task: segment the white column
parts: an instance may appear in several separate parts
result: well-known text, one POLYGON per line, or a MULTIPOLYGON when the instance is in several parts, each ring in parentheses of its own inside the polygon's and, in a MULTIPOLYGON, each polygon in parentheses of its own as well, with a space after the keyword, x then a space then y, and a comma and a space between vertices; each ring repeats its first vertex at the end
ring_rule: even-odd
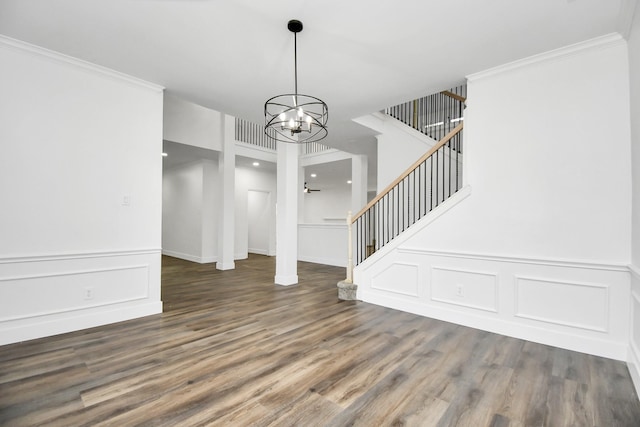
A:
POLYGON ((367 155, 352 155, 352 165, 351 206, 351 210, 354 215, 360 211, 367 203, 368 171, 367 155))
POLYGON ((219 154, 218 161, 218 169, 220 188, 220 196, 218 216, 218 260, 216 266, 217 270, 227 270, 235 268, 234 257, 234 236, 235 224, 234 220, 235 212, 235 153, 234 128, 235 124, 234 117, 221 113, 221 125, 220 136, 222 139, 222 150, 219 154))
POLYGON ((298 227, 298 197, 302 190, 299 186, 298 168, 299 158, 299 144, 278 142, 277 149, 277 193, 276 216, 276 268, 275 283, 279 285, 290 285, 298 283, 297 267, 298 227))
POLYGON ((214 160, 202 159, 202 191, 201 222, 202 226, 201 231, 201 257, 203 263, 211 263, 217 258, 218 248, 218 218, 219 214, 218 209, 218 165, 214 160))

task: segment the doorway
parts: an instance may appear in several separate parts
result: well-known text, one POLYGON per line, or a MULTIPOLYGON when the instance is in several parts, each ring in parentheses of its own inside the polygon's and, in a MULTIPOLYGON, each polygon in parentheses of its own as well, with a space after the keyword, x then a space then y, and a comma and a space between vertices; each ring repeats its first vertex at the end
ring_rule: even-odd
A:
POLYGON ((248 221, 248 252, 263 255, 270 255, 270 232, 271 218, 270 211, 271 193, 266 191, 254 190, 248 190, 248 213, 247 217, 248 221))

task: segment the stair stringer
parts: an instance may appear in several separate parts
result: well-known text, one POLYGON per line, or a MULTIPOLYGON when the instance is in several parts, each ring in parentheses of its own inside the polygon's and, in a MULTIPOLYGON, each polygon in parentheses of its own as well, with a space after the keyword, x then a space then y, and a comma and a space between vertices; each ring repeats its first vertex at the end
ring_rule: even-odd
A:
POLYGON ((353 275, 353 282, 358 285, 357 292, 357 299, 367 302, 367 290, 371 289, 371 281, 366 273, 368 269, 377 266, 393 263, 393 258, 396 251, 402 244, 428 226, 451 209, 471 195, 471 186, 466 185, 448 198, 423 217, 381 248, 376 251, 360 264, 354 268, 353 275))

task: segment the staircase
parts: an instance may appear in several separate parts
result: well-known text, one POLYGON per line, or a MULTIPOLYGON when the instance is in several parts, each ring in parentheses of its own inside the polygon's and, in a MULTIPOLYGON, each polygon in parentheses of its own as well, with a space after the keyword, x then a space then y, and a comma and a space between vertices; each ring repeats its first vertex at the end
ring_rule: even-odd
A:
POLYGON ((463 114, 466 91, 466 85, 448 90, 386 109, 385 113, 394 118, 438 141, 434 146, 388 186, 352 218, 352 226, 355 231, 355 264, 360 264, 373 254, 458 191, 462 187, 463 114))
POLYGON ((462 187, 463 119, 464 104, 466 100, 466 86, 461 86, 386 109, 385 114, 424 134, 438 142, 391 183, 350 220, 350 236, 355 236, 355 243, 350 248, 347 279, 338 283, 339 298, 345 300, 356 300, 357 285, 352 282, 352 264, 359 265, 449 198, 462 187))

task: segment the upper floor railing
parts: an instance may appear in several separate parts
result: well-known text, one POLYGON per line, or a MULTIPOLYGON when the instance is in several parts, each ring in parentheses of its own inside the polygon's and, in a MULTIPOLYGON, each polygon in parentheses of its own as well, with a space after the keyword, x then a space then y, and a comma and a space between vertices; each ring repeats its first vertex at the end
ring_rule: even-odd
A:
POLYGON ((303 144, 302 150, 302 154, 314 154, 324 152, 332 149, 332 148, 323 144, 316 142, 310 142, 312 143, 307 143, 303 144))
POLYGON ((264 149, 274 151, 276 150, 275 131, 273 137, 266 135, 264 130, 264 126, 239 118, 235 118, 235 138, 236 140, 260 147, 264 149))
POLYGON ((447 90, 385 109, 385 113, 397 119, 437 141, 441 140, 445 136, 463 120, 463 113, 467 90, 466 85, 461 85, 447 90))
MULTIPOLYGON (((266 135, 264 131, 264 126, 239 118, 235 118, 235 140, 260 147, 267 150, 276 151, 275 131, 269 129, 270 134, 266 135), (273 132, 273 138, 271 135, 273 132)), ((332 149, 332 148, 323 144, 316 142, 302 144, 302 154, 314 154, 324 152, 332 149)))

